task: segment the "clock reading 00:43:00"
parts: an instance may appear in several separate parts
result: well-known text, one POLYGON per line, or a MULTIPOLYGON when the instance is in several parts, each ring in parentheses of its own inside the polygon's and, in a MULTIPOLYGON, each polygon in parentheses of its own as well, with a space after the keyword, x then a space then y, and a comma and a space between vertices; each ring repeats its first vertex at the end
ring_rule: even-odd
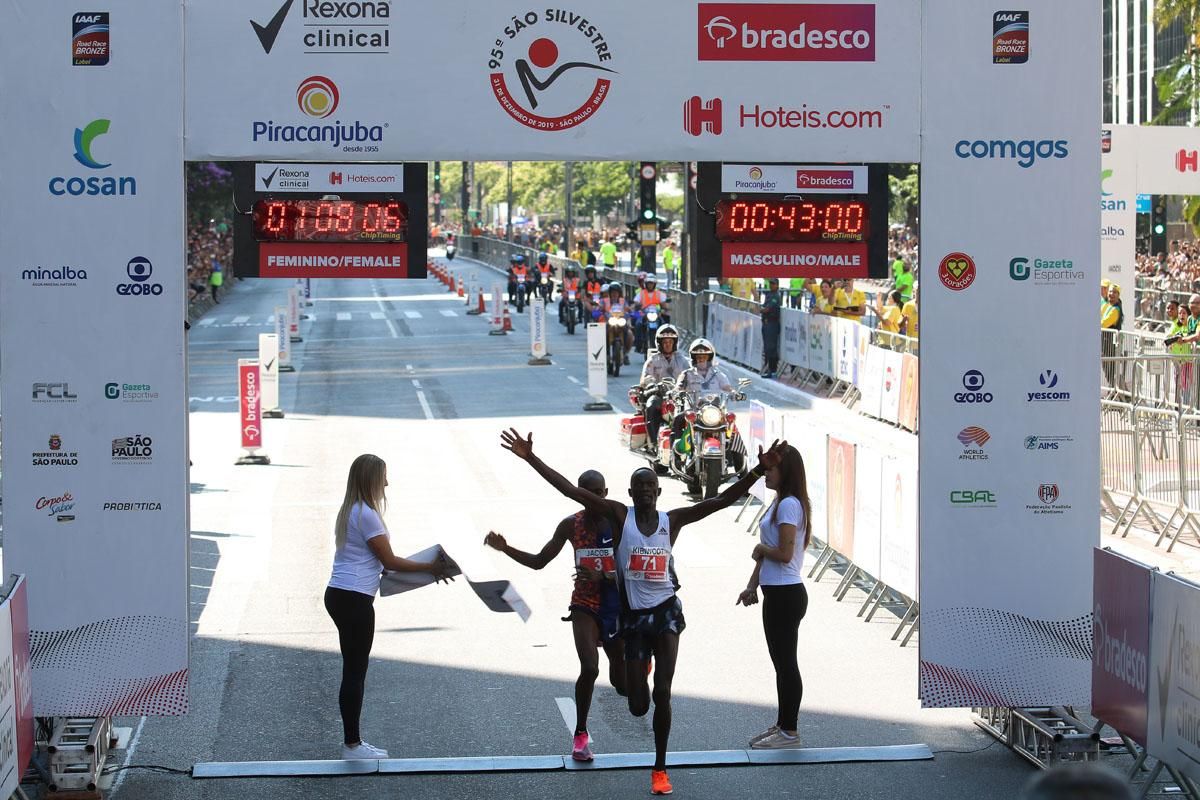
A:
POLYGON ((869 232, 868 206, 865 202, 842 200, 801 201, 781 200, 725 200, 718 201, 716 208, 716 235, 718 240, 725 242, 864 242, 869 232))
POLYGON ((256 240, 273 242, 304 242, 405 243, 408 235, 408 208, 406 203, 396 200, 351 201, 345 200, 259 200, 254 205, 252 214, 256 240))

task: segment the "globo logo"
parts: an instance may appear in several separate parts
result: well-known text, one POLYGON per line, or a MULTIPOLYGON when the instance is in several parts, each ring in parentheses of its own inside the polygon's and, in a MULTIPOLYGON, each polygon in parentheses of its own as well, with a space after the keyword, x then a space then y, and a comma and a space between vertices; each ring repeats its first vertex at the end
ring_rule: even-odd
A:
POLYGON ((158 296, 163 294, 163 285, 159 283, 148 283, 149 279, 153 273, 153 266, 149 259, 138 255, 129 261, 126 268, 130 283, 121 283, 116 286, 117 294, 125 296, 158 296))
POLYGON ((984 404, 994 402, 992 393, 982 391, 986 381, 982 372, 973 369, 963 373, 962 384, 965 390, 954 394, 953 400, 958 403, 973 404, 984 404))

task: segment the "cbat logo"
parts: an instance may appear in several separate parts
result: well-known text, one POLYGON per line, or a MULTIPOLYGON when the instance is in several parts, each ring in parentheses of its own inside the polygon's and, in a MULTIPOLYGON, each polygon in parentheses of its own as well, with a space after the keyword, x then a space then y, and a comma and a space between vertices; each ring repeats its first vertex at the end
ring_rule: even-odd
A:
POLYGON ((950 495, 951 506, 962 508, 988 508, 997 506, 996 494, 992 490, 978 489, 972 490, 951 490, 950 495))
POLYGON ((1175 156, 1175 167, 1177 171, 1183 173, 1200 171, 1200 151, 1180 149, 1175 156))
POLYGON ((585 122, 595 115, 609 95, 615 70, 606 65, 614 59, 609 44, 602 31, 582 14, 571 10, 547 8, 540 15, 534 11, 514 15, 494 41, 488 55, 489 84, 497 101, 508 115, 525 126, 541 131, 563 131, 585 122))
POLYGON ((683 103, 683 126, 685 131, 693 136, 699 136, 705 132, 720 135, 722 131, 722 101, 719 97, 705 102, 698 96, 693 96, 683 103))
POLYGON ((329 117, 336 110, 339 100, 338 88, 332 80, 318 75, 314 75, 302 81, 297 91, 297 103, 302 112, 312 117, 321 118, 329 117))
POLYGON ((72 17, 72 65, 77 66, 105 66, 109 60, 109 12, 77 12, 72 17))
POLYGON ((954 291, 964 290, 972 284, 976 276, 976 267, 972 258, 967 254, 960 252, 954 252, 945 256, 939 264, 938 275, 943 285, 954 291))
POLYGON ((1027 169, 1033 166, 1040 159, 1063 159, 1069 156, 1069 140, 983 140, 964 140, 957 141, 954 148, 955 155, 962 159, 1001 160, 1016 160, 1020 167, 1027 169))
POLYGON ((153 265, 147 258, 139 256, 128 261, 126 270, 131 283, 118 283, 116 287, 116 293, 125 296, 157 296, 163 294, 163 285, 159 283, 150 283, 149 280, 153 273, 153 265))
POLYGON ((698 7, 698 60, 703 61, 798 61, 821 62, 870 62, 875 60, 875 6, 871 4, 701 3, 698 7))
POLYGON ((1030 31, 1028 11, 999 11, 993 15, 993 64, 1012 64, 1027 63, 1029 55, 1029 37, 1030 31))
POLYGON ((973 369, 963 373, 962 384, 965 391, 954 394, 953 398, 955 402, 969 404, 987 404, 993 402, 993 393, 982 391, 985 385, 986 380, 982 372, 973 369))
MULTIPOLYGON (((389 52, 391 0, 303 0, 300 4, 302 23, 296 30, 296 39, 304 54, 334 55, 345 54, 385 54, 389 52)), ((251 18, 250 24, 264 52, 269 55, 274 47, 294 0, 286 0, 264 24, 251 18)))
MULTIPOLYGON (((136 179, 131 176, 88 176, 56 176, 49 179, 48 189, 51 194, 57 196, 133 196, 137 194, 136 179)), ((96 140, 110 131, 110 119, 94 119, 82 128, 76 128, 74 132, 74 159, 81 165, 92 170, 105 170, 111 166, 111 162, 101 162, 94 152, 96 140)))

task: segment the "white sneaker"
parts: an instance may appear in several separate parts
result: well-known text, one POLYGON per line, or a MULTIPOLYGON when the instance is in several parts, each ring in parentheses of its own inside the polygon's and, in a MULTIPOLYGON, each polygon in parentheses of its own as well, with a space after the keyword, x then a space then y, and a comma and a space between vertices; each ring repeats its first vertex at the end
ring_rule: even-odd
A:
POLYGON ((767 729, 751 738, 748 743, 753 747, 758 742, 778 732, 779 728, 774 724, 767 729))
POLYGON ((352 747, 343 744, 342 751, 342 760, 371 760, 387 758, 388 752, 380 748, 374 746, 362 740, 358 745, 352 747))
POLYGON ((801 747, 801 741, 799 736, 789 736, 781 730, 780 730, 752 744, 752 749, 789 749, 801 747))

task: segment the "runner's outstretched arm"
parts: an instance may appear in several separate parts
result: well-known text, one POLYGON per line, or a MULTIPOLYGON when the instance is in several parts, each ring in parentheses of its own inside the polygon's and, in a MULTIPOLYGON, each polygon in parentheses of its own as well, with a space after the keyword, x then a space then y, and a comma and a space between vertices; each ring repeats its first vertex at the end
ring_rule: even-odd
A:
POLYGON ((756 481, 768 470, 780 462, 782 455, 782 449, 788 442, 776 440, 765 453, 760 446, 757 466, 717 496, 693 505, 668 511, 670 517, 672 541, 676 538, 682 527, 701 520, 714 513, 731 505, 746 494, 756 481))
POLYGON ((510 429, 501 433, 501 441, 502 447, 528 463, 535 471, 563 495, 579 503, 586 509, 594 513, 622 520, 627 510, 621 503, 603 498, 590 491, 576 486, 559 473, 550 467, 533 453, 532 444, 532 432, 523 440, 515 429, 510 429))
POLYGON ((519 564, 531 569, 540 570, 549 564, 561 551, 565 544, 569 540, 572 528, 571 520, 567 519, 560 522, 553 536, 537 554, 531 554, 508 545, 504 536, 494 532, 489 532, 483 543, 503 553, 519 564))

